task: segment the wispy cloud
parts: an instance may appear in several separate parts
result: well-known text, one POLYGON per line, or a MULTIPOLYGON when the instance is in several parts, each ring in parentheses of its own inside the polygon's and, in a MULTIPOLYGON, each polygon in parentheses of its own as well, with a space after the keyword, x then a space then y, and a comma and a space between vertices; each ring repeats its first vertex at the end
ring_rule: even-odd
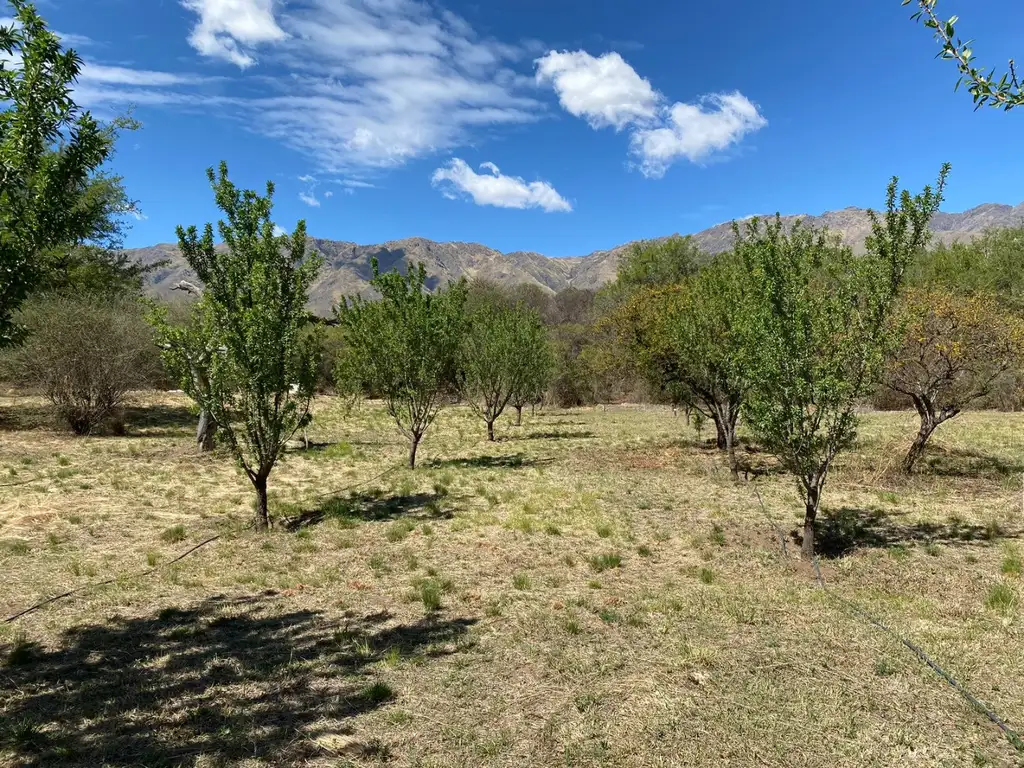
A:
POLYGON ((486 173, 477 173, 459 158, 454 158, 447 165, 437 169, 432 176, 432 183, 447 197, 454 199, 460 195, 467 195, 478 205, 520 209, 531 208, 540 208, 547 212, 568 212, 572 210, 571 204, 559 194, 551 184, 541 181, 526 182, 523 178, 503 175, 494 163, 484 162, 480 167, 486 173))
POLYGON ((536 82, 552 86, 566 112, 586 120, 593 129, 611 127, 618 131, 628 127, 631 132, 630 153, 640 171, 647 177, 660 178, 676 160, 683 159, 696 163, 705 161, 767 125, 767 121, 753 103, 740 92, 708 94, 694 103, 669 103, 616 52, 595 57, 584 51, 551 51, 536 60, 536 82))
POLYGON ((343 173, 350 170, 396 166, 429 153, 454 147, 485 127, 534 120, 541 106, 533 93, 532 79, 517 73, 511 64, 525 57, 520 48, 480 37, 464 19, 420 0, 308 0, 300 4, 276 4, 266 0, 182 0, 199 18, 190 40, 199 51, 249 68, 259 60, 269 95, 239 99, 237 109, 260 118, 252 121, 254 128, 317 160, 321 171, 343 173))

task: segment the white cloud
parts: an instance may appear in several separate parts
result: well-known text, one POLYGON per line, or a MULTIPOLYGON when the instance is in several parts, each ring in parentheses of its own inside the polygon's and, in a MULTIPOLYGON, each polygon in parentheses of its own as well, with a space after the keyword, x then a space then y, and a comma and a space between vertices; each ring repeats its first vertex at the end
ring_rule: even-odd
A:
POLYGON ((298 177, 298 180, 305 183, 313 183, 316 179, 311 175, 307 174, 298 177))
POLYGON ((169 73, 157 71, 134 69, 117 66, 109 66, 87 61, 83 67, 79 77, 79 82, 104 85, 119 85, 153 87, 161 87, 183 85, 191 85, 200 83, 205 80, 193 75, 169 73))
POLYGON ((279 237, 288 234, 284 228, 279 225, 275 225, 273 232, 274 236, 279 237))
POLYGON ((619 130, 639 120, 648 120, 655 117, 660 97, 647 80, 643 78, 615 51, 596 58, 585 51, 565 52, 552 51, 537 60, 536 81, 541 84, 551 84, 558 96, 562 107, 572 115, 586 119, 592 128, 612 127, 619 130))
POLYGON ((611 127, 618 131, 627 127, 631 130, 630 152, 644 176, 656 178, 663 176, 671 164, 680 159, 701 162, 741 141, 745 136, 767 126, 767 121, 752 102, 740 92, 710 94, 702 97, 695 103, 678 102, 671 104, 614 51, 596 58, 584 51, 566 52, 551 51, 535 61, 537 83, 551 85, 566 112, 586 120, 593 129, 611 127))
POLYGON ((502 175, 495 164, 488 162, 481 164, 480 168, 488 173, 478 174, 461 159, 454 158, 446 166, 436 169, 432 176, 432 184, 439 188, 445 196, 454 199, 461 193, 470 196, 477 205, 488 205, 498 207, 523 209, 528 208, 540 208, 548 212, 569 212, 573 207, 549 183, 540 181, 527 182, 522 178, 502 175))
POLYGON ((299 199, 308 206, 319 208, 321 205, 320 201, 316 197, 313 191, 307 192, 299 192, 299 199))
POLYGON ((745 136, 767 125, 767 121, 747 98, 738 92, 724 94, 714 94, 704 97, 696 104, 675 103, 669 110, 665 124, 660 127, 637 129, 632 136, 631 151, 637 157, 642 172, 649 177, 660 177, 675 160, 684 158, 692 162, 698 162, 737 143, 745 136))
POLYGON ((186 7, 200 15, 194 37, 203 37, 199 31, 221 29, 219 40, 232 40, 237 48, 226 48, 217 54, 248 66, 258 50, 263 76, 260 91, 239 99, 235 110, 259 131, 317 160, 320 172, 345 173, 355 169, 394 167, 417 157, 459 145, 484 127, 535 120, 541 106, 533 94, 533 80, 515 72, 510 63, 523 57, 521 49, 478 36, 468 22, 423 0, 305 0, 301 3, 271 3, 267 0, 183 0, 186 7), (226 12, 229 7, 245 9, 246 26, 226 12))
POLYGON ((323 197, 326 199, 330 199, 334 195, 333 191, 329 190, 328 190, 323 193, 323 197))
POLYGON ((226 60, 242 68, 246 68, 257 63, 252 51, 257 45, 281 41, 287 36, 276 21, 274 13, 275 0, 181 0, 182 6, 200 16, 189 37, 189 42, 196 51, 205 56, 226 60))

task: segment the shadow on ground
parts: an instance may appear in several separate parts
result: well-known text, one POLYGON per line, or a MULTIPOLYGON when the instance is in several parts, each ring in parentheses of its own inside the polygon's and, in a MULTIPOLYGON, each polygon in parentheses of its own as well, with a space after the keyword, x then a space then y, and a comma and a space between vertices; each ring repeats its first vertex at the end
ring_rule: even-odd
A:
MULTIPOLYGON (((885 548, 918 544, 934 544, 950 546, 961 546, 990 543, 1000 539, 1021 537, 1021 530, 1005 531, 998 528, 953 520, 946 523, 918 522, 908 523, 901 521, 898 515, 891 515, 877 509, 842 508, 824 511, 818 522, 815 545, 820 556, 830 558, 840 557, 865 548, 885 548)), ((791 537, 799 544, 802 540, 802 536, 795 530, 791 537)))
MULTIPOLYGON (((126 406, 117 417, 108 419, 106 423, 99 425, 92 436, 99 437, 124 434, 130 437, 163 437, 196 430, 197 416, 184 406, 178 405, 153 404, 144 406, 126 406)), ((53 406, 36 402, 17 402, 0 407, 0 431, 26 431, 40 429, 51 430, 71 434, 66 424, 62 422, 53 406)))
MULTIPOLYGON (((255 765, 296 765, 325 752, 317 741, 350 733, 349 718, 385 705, 399 694, 375 678, 372 665, 388 656, 425 658, 456 653, 464 647, 471 620, 425 620, 411 624, 393 624, 388 613, 330 620, 315 610, 291 610, 285 598, 271 594, 244 599, 212 598, 188 609, 166 609, 154 616, 111 621, 67 630, 57 651, 22 645, 14 655, 20 663, 3 669, 4 684, 0 691, 0 763, 7 754, 18 766, 193 766, 201 754, 212 766, 252 760, 255 765)), ((387 746, 376 742, 361 744, 355 738, 356 756, 372 757, 387 746)))
POLYGON ((453 516, 451 505, 452 497, 443 493, 420 493, 388 496, 379 490, 371 490, 366 492, 335 496, 326 499, 315 508, 303 511, 282 521, 283 528, 291 531, 317 524, 329 518, 345 521, 379 521, 405 517, 435 519, 447 519, 453 516))
POLYGON ((950 477, 1001 478, 1013 475, 1020 475, 1024 470, 1024 464, 968 449, 951 449, 938 446, 929 446, 923 458, 919 462, 914 474, 927 474, 950 477))
POLYGON ((529 433, 512 439, 525 440, 556 440, 579 439, 590 439, 598 437, 594 432, 587 430, 574 431, 572 430, 552 430, 554 431, 536 432, 529 433))
POLYGON ((520 468, 525 468, 546 465, 552 463, 553 459, 549 458, 529 458, 521 453, 497 456, 484 455, 468 458, 457 458, 441 460, 435 460, 428 462, 423 466, 434 469, 453 468, 499 469, 520 468))

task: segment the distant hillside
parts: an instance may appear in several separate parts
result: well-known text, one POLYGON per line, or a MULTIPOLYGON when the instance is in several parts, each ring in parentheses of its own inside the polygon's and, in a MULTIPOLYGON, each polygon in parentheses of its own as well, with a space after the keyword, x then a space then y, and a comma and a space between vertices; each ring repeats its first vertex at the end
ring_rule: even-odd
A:
MULTIPOLYGON (((479 244, 454 242, 440 243, 420 238, 412 238, 375 245, 358 245, 354 243, 310 238, 310 248, 319 251, 325 259, 324 269, 312 289, 311 310, 324 315, 344 296, 367 291, 371 270, 371 258, 376 256, 383 271, 398 267, 404 270, 409 263, 424 262, 432 288, 463 276, 485 278, 507 284, 534 283, 555 292, 571 286, 587 289, 596 289, 614 278, 619 257, 632 243, 580 257, 554 258, 531 252, 503 253, 479 244)), ((945 243, 970 239, 988 229, 1024 225, 1024 205, 985 204, 961 213, 939 213, 933 221, 932 228, 937 238, 945 243)), ((151 275, 150 290, 154 295, 169 297, 174 284, 183 279, 195 279, 174 245, 162 244, 129 251, 128 255, 150 265, 167 258, 171 264, 151 275)), ((803 219, 817 227, 825 226, 843 235, 845 242, 861 250, 870 227, 866 211, 857 207, 813 215, 784 216, 787 222, 803 219)), ((709 253, 717 253, 730 249, 732 242, 731 224, 725 223, 694 234, 700 246, 709 253)))

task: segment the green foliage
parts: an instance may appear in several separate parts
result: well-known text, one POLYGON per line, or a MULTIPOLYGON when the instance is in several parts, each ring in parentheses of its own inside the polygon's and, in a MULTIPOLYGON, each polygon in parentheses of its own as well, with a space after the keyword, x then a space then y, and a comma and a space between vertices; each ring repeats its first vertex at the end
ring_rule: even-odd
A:
POLYGON ((986 74, 985 70, 976 66, 971 40, 964 41, 957 37, 955 26, 959 19, 956 15, 944 20, 935 13, 939 0, 902 0, 903 7, 915 2, 919 9, 910 17, 916 21, 923 21, 925 27, 932 29, 941 46, 939 58, 954 61, 960 75, 955 88, 966 85, 976 107, 988 106, 1009 110, 1024 103, 1024 97, 1013 60, 1009 61, 1008 70, 997 77, 993 68, 986 74))
POLYGON ((822 490, 835 455, 852 445, 856 432, 855 405, 880 374, 894 340, 886 324, 910 261, 926 243, 929 221, 940 205, 949 167, 943 167, 936 191, 927 186, 920 195, 897 194, 897 179, 893 179, 887 190, 886 213, 881 218, 871 213, 872 231, 865 256, 858 256, 826 233, 797 225, 788 233, 779 217, 766 223, 755 219, 742 232, 736 224, 736 251, 745 266, 750 287, 744 313, 742 363, 751 383, 743 411, 759 439, 797 479, 805 499, 804 555, 814 555, 814 523, 822 490))
POLYGON ((204 285, 195 322, 187 328, 174 328, 162 318, 157 318, 169 368, 175 373, 183 389, 212 416, 257 492, 257 524, 270 526, 266 481, 291 436, 310 421, 310 409, 319 363, 318 335, 308 333, 305 305, 322 260, 316 255, 307 256, 305 223, 300 221, 291 237, 275 235, 271 217, 273 185, 268 182, 266 196, 237 188, 229 179, 225 162, 217 172, 207 170, 217 204, 228 218, 217 225, 226 248, 215 248, 213 225, 207 224, 201 237, 195 227, 178 228, 179 245, 186 260, 204 285), (193 354, 198 348, 206 352, 208 364, 197 370, 193 354))
POLYGON ((487 425, 489 440, 495 440, 494 424, 514 396, 518 407, 541 399, 549 381, 550 369, 547 334, 536 312, 521 305, 510 306, 485 305, 470 314, 462 350, 463 390, 470 403, 487 425))
POLYGON ((403 276, 397 270, 381 274, 374 259, 371 286, 382 297, 374 302, 356 296, 343 302, 336 311, 347 351, 339 359, 335 378, 349 387, 381 396, 400 431, 410 442, 410 467, 414 467, 417 448, 421 439, 444 405, 451 401, 458 388, 458 372, 465 326, 464 307, 468 290, 465 281, 451 284, 436 295, 425 291, 426 273, 422 263, 403 276))
POLYGON ((1005 305, 1017 312, 1024 310, 1024 272, 1019 268, 1024 255, 1024 227, 1013 227, 989 231, 966 242, 955 242, 948 245, 940 243, 924 252, 916 259, 908 273, 908 284, 930 290, 940 290, 958 295, 994 295, 1005 305))
POLYGON ((153 332, 146 322, 142 306, 134 298, 106 297, 86 293, 79 296, 56 295, 32 297, 15 318, 27 330, 24 345, 10 351, 4 362, 11 382, 42 392, 54 406, 60 419, 76 434, 90 434, 106 420, 116 417, 130 391, 147 387, 162 379, 159 355, 153 343, 153 332))
POLYGON ((91 206, 81 204, 83 191, 88 187, 91 174, 110 156, 117 131, 103 128, 88 112, 82 112, 72 99, 73 84, 81 69, 81 60, 74 51, 64 51, 56 34, 50 31, 31 3, 24 0, 9 0, 15 16, 12 26, 0 26, 0 52, 6 60, 0 70, 0 195, 0 348, 17 342, 20 334, 12 315, 45 275, 46 254, 59 247, 75 244, 94 233, 95 215, 91 206))
POLYGON ((616 281, 605 291, 609 296, 626 298, 637 290, 679 284, 709 260, 691 236, 683 237, 676 235, 662 240, 646 241, 632 244, 626 254, 621 257, 618 267, 616 281))

